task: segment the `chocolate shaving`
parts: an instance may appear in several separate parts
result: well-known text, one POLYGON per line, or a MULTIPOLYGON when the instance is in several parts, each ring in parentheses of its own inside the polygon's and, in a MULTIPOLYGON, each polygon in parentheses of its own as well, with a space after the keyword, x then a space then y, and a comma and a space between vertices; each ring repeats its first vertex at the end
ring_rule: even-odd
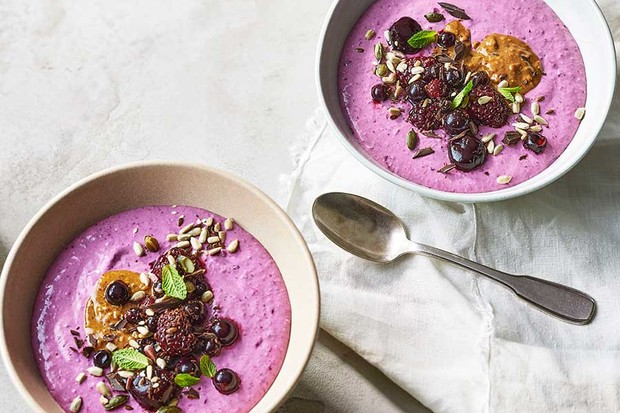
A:
POLYGON ((364 49, 360 47, 356 48, 355 47, 356 52, 360 53, 364 53, 364 49))
POLYGON ((122 330, 127 324, 127 320, 123 318, 114 324, 113 324, 109 327, 113 330, 122 330))
POLYGON ((521 160, 525 160, 527 158, 527 154, 525 154, 521 156, 519 158, 520 162, 521 160))
POLYGON ((434 150, 432 148, 428 147, 427 147, 416 151, 413 155, 412 158, 414 159, 419 158, 430 155, 430 154, 434 153, 434 150))
POLYGON ((87 340, 91 347, 97 347, 98 343, 98 341, 96 337, 92 334, 90 334, 87 336, 87 340))
POLYGON ((465 10, 462 9, 456 6, 449 3, 442 2, 438 2, 439 5, 443 8, 451 15, 459 19, 466 20, 471 20, 471 18, 466 14, 465 10))
POLYGON ((468 134, 470 131, 468 130, 466 130, 454 136, 449 139, 449 141, 453 141, 461 138, 468 134))
POLYGON ((456 166, 455 164, 448 164, 446 165, 445 165, 441 168, 438 171, 438 172, 443 173, 447 173, 453 169, 457 167, 456 166))
POLYGON ((77 348, 82 348, 84 341, 83 340, 79 338, 74 336, 73 338, 77 348))
POLYGON ((465 48, 464 44, 460 41, 456 40, 454 47, 454 51, 455 55, 454 56, 454 60, 457 61, 462 59, 465 53, 465 48))
POLYGON ((183 225, 184 221, 184 217, 182 216, 181 215, 178 219, 178 225, 179 227, 183 225))
POLYGON ((156 312, 160 312, 166 309, 176 307, 183 301, 175 298, 166 297, 161 301, 157 301, 153 304, 148 307, 149 308, 156 312))
POLYGON ((475 136, 478 134, 479 130, 478 126, 473 122, 470 122, 469 125, 469 129, 471 133, 475 136))
POLYGON ((73 347, 69 347, 70 350, 76 353, 78 353, 78 350, 77 349, 73 347))
POLYGON ((80 336, 80 333, 78 331, 74 330, 70 330, 71 335, 76 336, 80 336))
POLYGON ((125 382, 126 380, 121 377, 118 373, 114 372, 115 373, 108 373, 106 376, 110 385, 114 391, 125 392, 125 382))
POLYGON ((133 409, 133 407, 129 405, 125 405, 124 408, 125 410, 132 411, 133 409))
POLYGON ((454 60, 447 55, 445 54, 439 54, 435 56, 436 60, 440 63, 452 63, 453 61, 454 60))
POLYGON ((509 131, 507 132, 506 132, 502 141, 506 145, 510 146, 514 145, 521 140, 521 134, 515 131, 509 131))
POLYGON ((553 109, 549 109, 551 110, 548 110, 544 113, 547 115, 551 115, 555 114, 555 110, 553 109))
POLYGON ((116 336, 117 335, 111 334, 107 334, 102 337, 103 342, 104 341, 107 342, 111 342, 115 340, 116 336))
POLYGON ((187 397, 189 399, 199 399, 200 397, 199 393, 195 390, 195 389, 191 388, 184 393, 187 397))
POLYGON ((427 130, 425 131, 421 131, 421 133, 427 137, 432 138, 441 138, 440 136, 435 133, 435 131, 431 130, 427 130))
POLYGON ((94 347, 88 346, 87 346, 82 349, 82 351, 83 355, 87 358, 90 358, 94 350, 94 347))

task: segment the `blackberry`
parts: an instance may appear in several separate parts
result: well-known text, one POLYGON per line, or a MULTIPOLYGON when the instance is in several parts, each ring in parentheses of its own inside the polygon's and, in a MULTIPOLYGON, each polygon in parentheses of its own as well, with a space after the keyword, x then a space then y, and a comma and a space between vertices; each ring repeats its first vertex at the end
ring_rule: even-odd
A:
POLYGON ((196 344, 196 336, 194 335, 190 316, 185 309, 181 308, 166 309, 159 317, 157 324, 157 330, 155 334, 155 338, 161 347, 163 353, 168 356, 173 357, 177 356, 180 357, 191 353, 196 344))
POLYGON ((510 112, 509 108, 505 101, 505 99, 495 88, 490 85, 479 85, 473 89, 469 95, 469 103, 467 107, 467 111, 470 116, 475 122, 494 128, 499 128, 506 125, 510 112), (487 96, 493 99, 484 105, 478 104, 478 99, 483 96, 487 96))
POLYGON ((425 99, 425 100, 413 103, 411 111, 410 111, 408 120, 418 129, 424 131, 437 129, 441 127, 443 115, 450 107, 450 102, 442 99, 425 99))

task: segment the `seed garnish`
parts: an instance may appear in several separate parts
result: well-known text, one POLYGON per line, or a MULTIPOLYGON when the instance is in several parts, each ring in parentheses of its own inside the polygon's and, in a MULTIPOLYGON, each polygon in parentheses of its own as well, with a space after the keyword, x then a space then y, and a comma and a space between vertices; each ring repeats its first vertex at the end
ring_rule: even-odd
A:
POLYGON ((420 149, 415 152, 412 157, 412 159, 420 158, 429 155, 435 152, 434 151, 431 147, 426 147, 421 149, 420 149))
POLYGON ((576 118, 581 121, 585 117, 586 109, 583 107, 581 107, 576 110, 574 115, 575 117, 576 118))
POLYGON ((512 177, 508 175, 501 175, 503 176, 499 176, 496 181, 497 181, 498 184, 507 184, 511 181, 512 177))
POLYGON ((145 253, 144 249, 140 243, 135 241, 134 240, 133 246, 133 250, 135 254, 139 257, 140 257, 146 254, 145 253))
POLYGON ((407 148, 410 150, 414 150, 417 145, 418 141, 418 137, 416 132, 412 129, 407 133, 406 142, 407 148))
POLYGON ((376 33, 374 30, 371 29, 366 32, 365 37, 366 40, 370 40, 375 37, 376 33))
POLYGON ((82 400, 80 396, 77 396, 71 403, 69 407, 70 412, 74 413, 78 413, 81 409, 82 405, 82 400))
POLYGON ((456 166, 455 164, 448 164, 446 165, 445 165, 441 168, 438 171, 438 172, 443 173, 447 173, 457 167, 456 166))

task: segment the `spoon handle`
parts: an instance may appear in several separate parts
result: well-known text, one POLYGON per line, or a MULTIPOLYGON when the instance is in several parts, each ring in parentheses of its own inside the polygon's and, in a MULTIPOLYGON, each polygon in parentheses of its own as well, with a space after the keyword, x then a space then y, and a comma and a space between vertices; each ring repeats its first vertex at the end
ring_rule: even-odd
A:
POLYGON ((476 272, 501 284, 510 289, 519 297, 540 310, 548 314, 574 324, 584 325, 589 323, 594 316, 596 309, 596 302, 592 297, 576 289, 556 283, 525 275, 514 275, 502 272, 440 249, 416 243, 414 249, 415 253, 419 253, 428 256, 441 259, 476 272))

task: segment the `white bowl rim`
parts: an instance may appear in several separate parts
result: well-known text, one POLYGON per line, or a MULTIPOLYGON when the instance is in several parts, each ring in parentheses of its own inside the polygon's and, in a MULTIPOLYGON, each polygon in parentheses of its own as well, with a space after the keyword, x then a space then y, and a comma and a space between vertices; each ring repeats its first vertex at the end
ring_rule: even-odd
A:
MULTIPOLYGON (((267 411, 274 411, 290 394, 300 379, 304 369, 308 363, 318 335, 320 316, 320 302, 319 283, 313 258, 305 240, 292 220, 278 204, 262 191, 255 186, 231 173, 223 170, 198 163, 182 161, 149 160, 126 163, 105 169, 89 175, 79 180, 50 199, 28 222, 10 249, 0 274, 0 354, 11 381, 27 404, 37 412, 46 413, 29 391, 17 374, 16 368, 8 354, 8 347, 4 331, 1 327, 4 323, 4 314, 2 310, 8 273, 17 251, 30 231, 40 219, 44 215, 66 196, 81 187, 104 176, 118 172, 142 167, 165 166, 177 166, 201 169, 216 174, 223 175, 251 192, 272 208, 291 231, 291 233, 303 248, 302 252, 311 268, 311 272, 315 274, 312 291, 308 291, 307 299, 315 310, 310 323, 305 325, 315 331, 310 342, 306 343, 302 358, 303 362, 299 363, 295 371, 295 380, 290 381, 282 395, 272 402, 267 411)), ((269 394, 270 387, 265 394, 269 394)))
MULTIPOLYGON (((532 181, 535 176, 513 187, 490 192, 472 193, 462 193, 442 191, 414 183, 389 172, 362 154, 343 133, 328 106, 321 77, 322 53, 326 40, 327 30, 336 9, 342 0, 334 0, 329 9, 323 24, 316 52, 315 67, 315 80, 321 106, 326 116, 328 123, 340 141, 354 157, 370 170, 388 181, 409 190, 430 198, 445 201, 468 203, 483 202, 494 202, 518 197, 535 191, 555 181, 571 170, 590 150, 602 128, 608 115, 615 92, 617 65, 615 46, 612 33, 599 5, 593 0, 585 0, 593 7, 600 24, 607 28, 607 36, 603 39, 597 39, 601 44, 601 50, 607 50, 609 73, 613 71, 614 75, 610 77, 610 87, 604 97, 604 104, 606 112, 592 128, 591 136, 571 158, 566 167, 546 176, 542 179, 532 181)), ((538 174, 543 174, 544 170, 538 174)))

